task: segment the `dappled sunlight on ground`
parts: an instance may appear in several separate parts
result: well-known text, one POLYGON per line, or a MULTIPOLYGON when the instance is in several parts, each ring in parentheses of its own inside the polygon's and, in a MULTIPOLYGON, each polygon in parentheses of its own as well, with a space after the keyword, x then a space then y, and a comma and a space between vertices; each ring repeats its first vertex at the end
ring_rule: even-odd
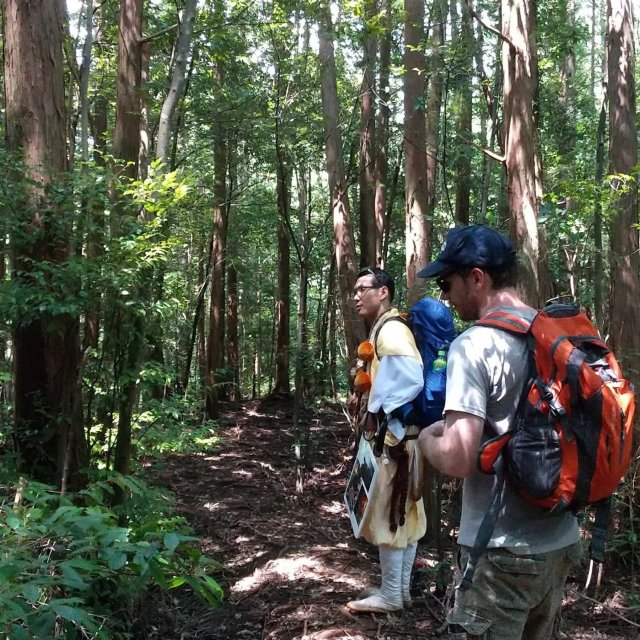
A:
MULTIPOLYGON (((203 550, 225 565, 215 576, 225 588, 225 601, 218 610, 208 609, 186 591, 174 591, 170 600, 163 596, 149 609, 150 625, 136 640, 378 640, 457 639, 461 636, 434 635, 443 620, 448 578, 448 560, 442 563, 434 549, 420 546, 413 589, 414 608, 398 615, 353 615, 343 606, 365 588, 379 584, 377 550, 366 542, 354 539, 342 500, 352 448, 352 433, 340 410, 326 410, 307 419, 312 435, 307 457, 300 468, 293 454, 294 434, 290 416, 291 404, 250 403, 240 408, 240 413, 230 414, 220 434, 219 450, 213 453, 170 456, 155 473, 156 483, 173 488, 180 513, 193 525, 203 550), (303 477, 303 492, 296 493, 296 479, 303 477)), ((615 634, 623 623, 614 615, 629 605, 624 588, 611 590, 601 606, 580 595, 568 596, 558 640, 629 640, 640 637, 636 632, 615 634), (605 630, 594 630, 604 620, 605 630)), ((450 558, 454 527, 442 531, 443 549, 450 558)), ((457 493, 449 487, 444 497, 457 493)))

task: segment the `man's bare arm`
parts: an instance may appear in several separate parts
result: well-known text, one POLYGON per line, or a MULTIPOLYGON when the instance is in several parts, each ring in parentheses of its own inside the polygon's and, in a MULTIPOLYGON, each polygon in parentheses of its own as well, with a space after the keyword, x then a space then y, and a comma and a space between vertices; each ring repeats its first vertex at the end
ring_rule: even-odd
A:
POLYGON ((478 450, 481 442, 484 420, 477 416, 463 412, 451 411, 446 414, 444 422, 440 421, 421 431, 418 442, 420 450, 430 464, 440 472, 451 476, 464 478, 473 474, 477 468, 476 462, 478 450))

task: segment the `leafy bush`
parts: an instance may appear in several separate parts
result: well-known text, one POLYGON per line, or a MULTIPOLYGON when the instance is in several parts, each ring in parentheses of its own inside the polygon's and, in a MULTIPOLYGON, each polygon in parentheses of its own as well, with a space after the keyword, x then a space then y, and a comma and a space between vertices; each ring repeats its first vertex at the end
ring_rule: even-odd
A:
POLYGON ((135 416, 134 429, 134 440, 137 456, 155 457, 172 452, 200 452, 211 450, 218 442, 216 423, 202 418, 202 411, 192 405, 189 400, 179 396, 171 396, 161 401, 151 400, 146 402, 143 410, 135 416))
POLYGON ((195 540, 182 518, 170 515, 168 500, 132 477, 112 476, 94 483, 74 497, 60 496, 47 486, 27 483, 16 506, 7 486, 0 489, 0 630, 3 637, 13 640, 59 638, 126 638, 129 625, 126 612, 128 604, 155 585, 163 589, 172 589, 187 585, 202 599, 211 605, 219 604, 223 594, 220 585, 209 574, 219 566, 190 544, 195 540), (116 512, 107 505, 116 490, 125 491, 130 495, 127 514, 116 512))

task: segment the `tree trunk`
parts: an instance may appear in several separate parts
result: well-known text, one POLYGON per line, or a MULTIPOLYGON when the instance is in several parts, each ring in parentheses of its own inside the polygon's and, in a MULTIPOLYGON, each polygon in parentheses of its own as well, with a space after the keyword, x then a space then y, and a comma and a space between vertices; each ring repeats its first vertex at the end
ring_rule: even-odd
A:
POLYGON ((409 306, 420 298, 416 274, 428 261, 430 241, 433 219, 427 217, 427 183, 426 125, 424 104, 425 94, 425 58, 423 49, 424 31, 424 2, 420 0, 405 0, 404 45, 404 108, 405 190, 406 259, 406 271, 409 306))
MULTIPOLYGON (((141 112, 140 89, 142 65, 142 51, 141 38, 143 14, 142 10, 143 0, 121 0, 120 4, 116 112, 113 152, 116 158, 126 163, 123 169, 123 178, 133 180, 138 177, 138 165, 140 146, 140 116, 141 112)), ((131 435, 133 410, 138 397, 137 376, 142 359, 144 323, 142 314, 138 313, 132 317, 127 308, 123 321, 124 325, 122 333, 127 336, 124 373, 125 381, 122 386, 119 411, 118 430, 114 462, 115 471, 128 475, 131 456, 131 435)), ((121 207, 120 215, 135 215, 135 212, 125 211, 121 207)), ((138 299, 143 299, 147 292, 138 290, 138 299)), ((121 228, 116 220, 116 231, 121 228)))
POLYGON ((536 52, 534 35, 535 25, 535 6, 532 0, 502 0, 502 34, 506 40, 503 44, 503 76, 506 173, 511 236, 521 253, 522 261, 521 293, 530 305, 537 306, 541 304, 538 273, 539 249, 537 222, 538 200, 536 189, 536 137, 533 104, 537 83, 536 52))
POLYGON ((384 248, 388 170, 390 103, 389 83, 392 30, 392 18, 391 14, 392 6, 390 0, 382 0, 381 9, 383 24, 380 36, 379 55, 379 81, 378 85, 379 105, 376 128, 375 149, 375 205, 376 247, 376 266, 384 268, 386 257, 384 248))
POLYGON ((364 327, 356 312, 352 297, 352 293, 356 278, 356 262, 346 180, 342 152, 342 141, 339 125, 339 114, 335 60, 333 46, 333 29, 328 4, 324 9, 322 18, 319 25, 319 56, 327 169, 331 202, 330 209, 333 216, 334 238, 338 277, 348 354, 349 358, 355 357, 358 345, 364 338, 364 327))
POLYGON ((240 387, 239 364, 238 314, 238 282, 237 271, 233 262, 230 262, 227 271, 227 360, 230 371, 230 385, 228 397, 231 402, 238 403, 242 396, 240 387))
POLYGON ((374 68, 376 56, 376 38, 372 28, 372 23, 376 15, 376 0, 366 0, 363 51, 363 79, 360 92, 360 157, 359 176, 360 198, 360 246, 361 250, 360 261, 361 267, 372 266, 376 265, 378 241, 375 208, 376 185, 375 180, 375 157, 374 153, 375 143, 375 81, 374 68))
POLYGON ((129 162, 124 171, 129 178, 136 179, 138 174, 138 160, 140 144, 140 115, 141 111, 140 92, 142 61, 142 49, 141 38, 143 14, 142 12, 143 0, 121 0, 120 4, 116 109, 116 115, 113 152, 115 157, 129 162))
MULTIPOLYGON (((25 168, 24 174, 17 170, 7 178, 13 182, 16 231, 12 238, 14 269, 12 276, 16 287, 31 287, 37 281, 41 263, 47 262, 62 270, 71 253, 72 221, 47 196, 46 187, 64 177, 67 170, 62 33, 62 19, 57 2, 41 2, 33 0, 3 0, 4 38, 5 130, 7 149, 21 158, 25 168)), ((15 440, 19 457, 18 468, 40 481, 62 487, 78 485, 80 468, 85 465, 87 454, 82 426, 79 379, 80 354, 79 345, 79 320, 78 316, 34 309, 32 313, 14 322, 14 345, 15 440)))
MULTIPOLYGON (((429 72, 429 83, 427 95, 426 126, 426 170, 425 177, 427 197, 425 216, 429 219, 433 219, 435 209, 439 146, 439 126, 443 95, 443 88, 444 58, 443 52, 445 37, 446 5, 444 0, 434 0, 432 8, 429 72)), ((431 254, 431 247, 427 246, 427 260, 431 254)))
POLYGON ((606 111, 606 91, 602 99, 598 122, 595 172, 596 198, 594 210, 593 227, 594 256, 593 267, 594 303, 594 315, 597 328, 603 333, 605 323, 604 318, 605 313, 604 292, 604 277, 605 271, 603 253, 604 248, 602 234, 602 195, 605 161, 606 111))
POLYGON ((277 230, 278 246, 277 288, 275 306, 276 328, 276 342, 274 394, 285 395, 290 394, 289 360, 290 346, 290 279, 291 275, 290 262, 290 241, 288 223, 289 218, 291 173, 281 156, 284 150, 278 149, 277 179, 277 198, 278 220, 277 230))
POLYGON ((631 0, 607 0, 607 56, 608 76, 610 173, 624 178, 613 178, 612 187, 618 193, 614 205, 615 216, 612 220, 610 232, 612 262, 610 324, 610 342, 622 361, 626 375, 636 384, 640 381, 638 359, 640 355, 640 329, 637 311, 637 302, 640 297, 640 290, 638 278, 638 217, 636 175, 638 159, 635 116, 636 112, 634 71, 633 8, 631 0))
POLYGON ((187 83, 187 68, 197 10, 197 0, 184 0, 182 18, 176 48, 175 63, 171 75, 168 91, 162 106, 158 127, 158 132, 156 150, 156 156, 166 167, 168 163, 172 137, 175 130, 175 117, 178 106, 184 94, 187 83))
POLYGON ((210 289, 211 293, 207 350, 206 401, 206 410, 208 418, 213 419, 218 418, 220 389, 219 373, 223 365, 224 313, 226 230, 225 216, 227 157, 227 144, 219 130, 214 143, 214 215, 210 278, 210 289))
POLYGON ((456 99, 457 122, 456 129, 457 134, 456 147, 456 180, 455 220, 462 225, 470 224, 471 160, 473 135, 472 128, 472 103, 471 80, 469 72, 473 65, 474 36, 473 32, 470 0, 465 0, 462 4, 461 26, 457 46, 457 59, 458 69, 456 85, 457 94, 456 99))

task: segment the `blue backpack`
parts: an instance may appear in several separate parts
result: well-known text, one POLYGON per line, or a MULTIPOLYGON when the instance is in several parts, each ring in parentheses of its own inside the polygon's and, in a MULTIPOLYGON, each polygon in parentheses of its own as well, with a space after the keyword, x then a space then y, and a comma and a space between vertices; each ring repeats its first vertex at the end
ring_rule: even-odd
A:
MULTIPOLYGON (((444 352, 445 358, 450 344, 457 334, 450 309, 440 301, 430 297, 426 297, 421 299, 412 306, 407 316, 395 316, 386 321, 399 320, 411 329, 423 362, 424 384, 423 389, 414 400, 400 407, 397 411, 402 422, 424 427, 442 418, 446 388, 446 364, 441 362, 438 356, 439 352, 444 352), (433 368, 437 358, 439 362, 433 368)), ((374 346, 377 356, 377 337, 384 323, 378 329, 374 338, 374 346)))

